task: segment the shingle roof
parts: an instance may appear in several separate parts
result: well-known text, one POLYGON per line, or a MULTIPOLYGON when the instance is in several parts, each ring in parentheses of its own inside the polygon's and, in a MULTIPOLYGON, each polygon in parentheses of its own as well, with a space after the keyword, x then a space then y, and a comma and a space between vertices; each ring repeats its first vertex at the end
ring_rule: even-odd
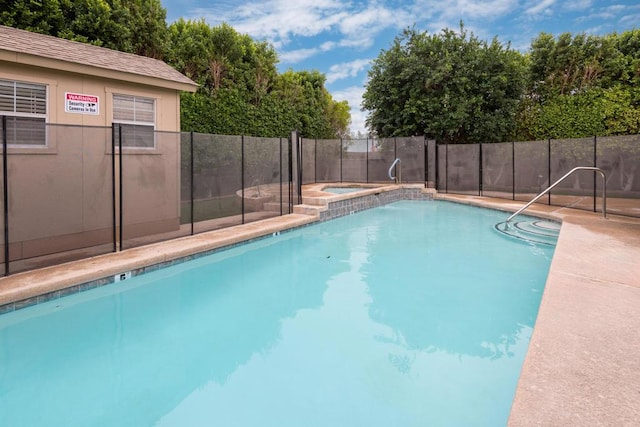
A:
POLYGON ((198 86, 193 81, 162 61, 146 57, 59 38, 26 31, 0 25, 0 49, 21 54, 33 55, 45 58, 104 69, 117 71, 189 85, 198 86))

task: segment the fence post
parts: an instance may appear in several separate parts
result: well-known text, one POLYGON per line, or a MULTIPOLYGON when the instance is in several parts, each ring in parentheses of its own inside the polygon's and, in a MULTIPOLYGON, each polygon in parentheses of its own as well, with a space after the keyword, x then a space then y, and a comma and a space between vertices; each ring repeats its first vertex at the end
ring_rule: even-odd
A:
POLYGON ((427 182, 428 184, 428 146, 427 137, 423 136, 424 157, 424 163, 423 167, 424 171, 424 188, 428 187, 427 182))
MULTIPOLYGON (((551 179, 551 138, 548 138, 548 186, 550 186, 552 182, 551 179)), ((549 191, 548 194, 548 205, 551 205, 551 191, 549 191)))
POLYGON ((119 236, 119 250, 122 251, 123 249, 123 230, 124 226, 123 221, 123 208, 124 204, 123 199, 123 168, 122 145, 122 127, 121 124, 118 128, 118 143, 119 151, 118 155, 119 161, 119 217, 120 221, 119 236))
POLYGON ((297 161, 298 179, 296 188, 297 190, 297 203, 300 204, 302 203, 302 190, 303 170, 303 166, 302 137, 297 130, 296 133, 296 142, 298 150, 297 161))
POLYGON ((282 139, 280 136, 279 141, 279 176, 280 184, 279 191, 280 195, 279 199, 280 211, 280 216, 284 215, 283 214, 282 203, 283 205, 283 187, 282 166, 282 139))
POLYGON ((113 237, 113 252, 117 252, 117 220, 116 197, 116 160, 115 162, 116 152, 115 148, 116 146, 116 127, 115 123, 112 123, 111 141, 112 149, 111 157, 112 163, 112 223, 113 231, 112 229, 113 237))
POLYGON ((343 180, 343 148, 344 150, 343 144, 343 140, 344 139, 340 138, 340 181, 342 184, 343 180))
POLYGON ((245 178, 244 174, 245 162, 245 145, 244 134, 241 137, 241 208, 242 212, 241 217, 241 223, 245 225, 245 178))
POLYGON ((397 137, 394 137, 394 161, 397 157, 397 137))
POLYGON ((301 203, 302 197, 302 155, 301 138, 298 131, 295 130, 291 132, 290 139, 291 140, 290 147, 290 160, 291 170, 290 174, 292 187, 292 197, 295 191, 295 203, 301 203), (295 166, 295 173, 292 171, 295 166))
MULTIPOLYGON (((593 177, 593 212, 596 212, 596 196, 597 190, 596 192, 597 182, 597 174, 594 170, 593 177)), ((597 167, 597 137, 595 134, 593 137, 593 144, 594 148, 593 155, 593 167, 597 167)))
POLYGON ((515 191, 516 193, 515 178, 516 175, 515 170, 515 142, 512 141, 512 192, 512 200, 515 200, 515 191))
POLYGON ((292 184, 293 186, 293 152, 292 148, 293 132, 288 136, 288 167, 289 165, 288 172, 288 195, 289 213, 291 213, 293 208, 293 189, 292 184))
POLYGON ((479 190, 478 195, 482 197, 483 189, 483 166, 482 162, 483 158, 483 145, 481 141, 479 144, 479 190))
POLYGON ((8 165, 7 120, 6 116, 2 115, 2 136, 3 158, 3 191, 4 225, 4 256, 5 270, 4 275, 7 276, 10 274, 9 263, 10 259, 9 254, 9 223, 8 216, 9 212, 8 207, 8 174, 7 169, 8 165))
POLYGON ((439 152, 440 151, 439 146, 437 143, 437 140, 434 140, 435 152, 435 161, 434 163, 436 168, 435 171, 435 187, 436 191, 439 191, 440 165, 440 161, 439 152))
POLYGON ((297 135, 296 141, 297 140, 299 145, 298 150, 299 155, 298 158, 298 174, 300 181, 300 186, 304 175, 303 160, 304 151, 303 142, 299 135, 297 135))
POLYGON ((195 176, 194 169, 194 133, 192 130, 190 133, 190 194, 191 214, 190 218, 191 224, 191 235, 194 235, 194 195, 195 197, 194 190, 194 180, 195 176))
POLYGON ((446 141, 445 146, 445 193, 449 194, 448 193, 448 146, 449 145, 448 141, 446 141))
POLYGON ((365 182, 369 184, 369 135, 367 135, 366 140, 365 160, 365 171, 366 169, 365 182))

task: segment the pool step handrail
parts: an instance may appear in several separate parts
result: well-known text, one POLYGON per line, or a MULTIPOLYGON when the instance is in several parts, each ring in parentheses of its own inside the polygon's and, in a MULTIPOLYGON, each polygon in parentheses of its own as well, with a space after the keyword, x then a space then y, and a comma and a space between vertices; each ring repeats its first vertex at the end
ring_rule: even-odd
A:
POLYGON ((606 199, 607 195, 606 190, 606 176, 605 172, 601 168, 593 167, 584 167, 576 167, 572 169, 546 189, 540 193, 524 206, 507 218, 505 222, 507 226, 512 219, 519 214, 525 210, 543 196, 549 192, 572 174, 577 171, 584 170, 588 170, 600 173, 602 180, 603 185, 602 198, 602 211, 603 219, 606 219, 606 199))
POLYGON ((397 157, 391 165, 388 171, 388 175, 390 180, 395 180, 397 184, 401 182, 401 159, 397 157), (396 178, 396 176, 392 176, 392 170, 399 164, 398 169, 397 167, 398 173, 396 178))

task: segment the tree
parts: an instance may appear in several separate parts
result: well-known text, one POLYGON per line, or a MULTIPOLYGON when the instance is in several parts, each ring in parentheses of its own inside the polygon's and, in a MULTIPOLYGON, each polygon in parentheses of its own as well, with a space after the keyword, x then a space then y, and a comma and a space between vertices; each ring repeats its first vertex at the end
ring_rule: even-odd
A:
POLYGON ((494 39, 490 44, 480 40, 472 34, 468 35, 461 24, 459 32, 447 29, 436 35, 430 35, 407 29, 397 37, 389 50, 384 51, 375 59, 371 68, 362 106, 370 112, 367 121, 368 126, 380 136, 426 135, 439 140, 458 143, 473 142, 494 142, 506 140, 515 133, 515 117, 525 82, 525 63, 522 55, 494 39))
POLYGON ((246 34, 241 34, 227 24, 211 27, 203 19, 196 21, 180 19, 166 27, 166 11, 158 0, 0 0, 0 23, 19 28, 164 60, 201 86, 196 94, 181 94, 182 129, 206 133, 251 135, 267 137, 287 136, 294 128, 309 138, 330 138, 347 134, 350 117, 347 102, 335 102, 324 86, 326 76, 316 71, 288 71, 280 75, 277 70, 278 56, 273 46, 264 41, 256 41, 246 34))
POLYGON ((543 33, 533 40, 528 58, 530 63, 527 92, 522 101, 518 116, 518 139, 571 138, 632 134, 640 131, 639 121, 640 113, 640 92, 638 85, 640 74, 640 30, 632 30, 618 35, 594 36, 562 34, 556 38, 549 34, 543 33))
POLYGON ((56 36, 67 27, 67 14, 71 7, 71 0, 43 0, 39 2, 35 2, 30 0, 0 0, 0 24, 43 34, 55 35, 56 36))
POLYGON ((163 8, 160 0, 128 0, 123 3, 128 6, 130 17, 132 52, 138 55, 145 56, 157 59, 163 59, 168 48, 168 34, 166 20, 166 9, 163 8))
POLYGON ((266 42, 256 42, 247 35, 238 33, 226 23, 212 28, 202 20, 196 21, 187 21, 180 19, 169 26, 169 48, 167 54, 167 62, 198 83, 200 88, 197 94, 183 94, 181 107, 183 129, 222 134, 241 134, 268 137, 279 137, 288 135, 295 128, 308 138, 331 138, 347 134, 350 119, 348 103, 336 102, 325 88, 325 76, 317 71, 287 71, 279 75, 276 66, 278 59, 274 48, 266 42))
POLYGON ((126 52, 162 59, 166 48, 166 11, 158 0, 42 0, 38 1, 26 0, 5 1, 0 0, 0 24, 35 32, 92 44, 126 52))

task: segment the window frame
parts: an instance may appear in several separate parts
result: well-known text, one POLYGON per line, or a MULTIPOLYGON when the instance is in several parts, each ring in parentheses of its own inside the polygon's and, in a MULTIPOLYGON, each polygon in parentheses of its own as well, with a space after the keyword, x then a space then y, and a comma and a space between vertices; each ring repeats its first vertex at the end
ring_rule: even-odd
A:
MULTIPOLYGON (((13 94, 11 97, 3 96, 3 98, 13 99, 13 111, 3 110, 0 109, 0 116, 5 116, 8 118, 26 118, 42 120, 44 131, 44 139, 41 143, 31 144, 26 144, 10 143, 11 138, 8 136, 7 146, 10 148, 25 149, 45 149, 49 148, 49 138, 47 125, 49 109, 49 85, 44 83, 30 82, 6 78, 0 78, 0 83, 5 83, 7 87, 13 86, 13 94), (23 89, 29 89, 44 90, 43 99, 36 97, 27 98, 32 110, 37 110, 37 103, 42 101, 44 108, 44 113, 17 111, 18 107, 18 89, 22 86, 23 89)), ((15 134, 13 139, 15 142, 15 134)), ((9 128, 6 132, 9 133, 9 128)))
POLYGON ((121 126, 115 126, 114 130, 119 128, 123 130, 130 126, 135 130, 136 127, 147 128, 151 128, 152 136, 152 145, 137 145, 125 144, 124 137, 122 146, 123 150, 144 150, 151 151, 157 149, 156 131, 157 111, 157 99, 152 97, 113 92, 112 95, 112 122, 116 125, 123 125, 121 126), (148 104, 151 100, 153 121, 138 120, 138 111, 135 103, 143 101, 148 104), (119 117, 118 100, 127 102, 133 102, 133 107, 130 111, 133 116, 133 120, 119 117))

